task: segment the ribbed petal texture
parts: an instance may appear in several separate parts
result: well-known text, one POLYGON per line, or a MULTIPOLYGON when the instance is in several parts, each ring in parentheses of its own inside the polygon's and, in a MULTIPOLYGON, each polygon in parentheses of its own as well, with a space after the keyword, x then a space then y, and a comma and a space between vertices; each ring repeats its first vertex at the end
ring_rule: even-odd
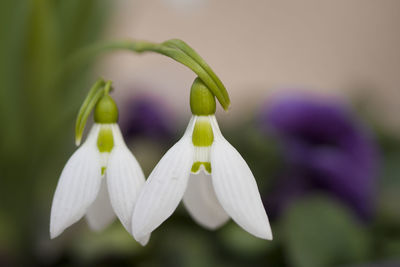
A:
POLYGON ((67 163, 63 170, 57 186, 53 201, 51 212, 50 229, 50 234, 51 238, 55 238, 60 234, 68 227, 79 220, 86 212, 88 208, 95 200, 100 188, 101 182, 101 169, 99 155, 95 145, 85 144, 74 153, 67 163))
POLYGON ((191 167, 193 163, 193 146, 189 135, 186 135, 168 151, 157 165, 150 175, 140 194, 137 204, 134 210, 132 222, 132 231, 136 240, 141 240, 144 236, 149 234, 171 215, 178 205, 185 191, 191 167))
POLYGON ((114 148, 109 158, 108 166, 106 171, 108 188, 112 205, 116 214, 127 231, 131 233, 131 221, 135 205, 140 191, 145 181, 144 175, 137 161, 130 151, 124 146, 114 148))
POLYGON ((260 238, 267 239, 272 239, 272 233, 270 227, 268 218, 261 200, 255 179, 247 164, 237 150, 226 141, 220 132, 215 118, 213 118, 212 123, 215 139, 211 149, 212 180, 215 192, 219 201, 224 209, 232 218, 237 224, 250 233, 260 238))

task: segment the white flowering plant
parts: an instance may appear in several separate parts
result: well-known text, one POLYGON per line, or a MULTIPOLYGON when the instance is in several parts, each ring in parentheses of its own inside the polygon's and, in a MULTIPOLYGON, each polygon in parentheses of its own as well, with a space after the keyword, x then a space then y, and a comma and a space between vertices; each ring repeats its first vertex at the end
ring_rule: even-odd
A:
MULTIPOLYGON (((215 97, 226 111, 230 107, 229 94, 221 81, 208 65, 191 47, 181 40, 174 39, 158 44, 141 41, 131 41, 112 43, 105 43, 95 47, 94 51, 126 49, 139 53, 154 52, 167 56, 187 66, 198 75, 191 86, 190 105, 192 116, 183 137, 163 156, 146 181, 140 166, 125 144, 118 125, 118 108, 111 96, 111 82, 100 79, 91 89, 78 114, 75 134, 77 147, 80 144, 88 117, 93 110, 94 123, 85 141, 71 157, 62 171, 53 200, 50 223, 50 237, 54 238, 61 234, 64 230, 85 216, 91 228, 95 230, 102 230, 117 217, 128 232, 142 245, 146 245, 152 232, 174 212, 181 200, 195 221, 206 228, 215 229, 221 226, 231 218, 246 231, 259 238, 272 240, 272 235, 268 218, 261 199, 255 179, 249 167, 238 151, 224 138, 220 130, 215 116, 216 106, 215 97)), ((81 55, 91 54, 86 52, 81 55)))

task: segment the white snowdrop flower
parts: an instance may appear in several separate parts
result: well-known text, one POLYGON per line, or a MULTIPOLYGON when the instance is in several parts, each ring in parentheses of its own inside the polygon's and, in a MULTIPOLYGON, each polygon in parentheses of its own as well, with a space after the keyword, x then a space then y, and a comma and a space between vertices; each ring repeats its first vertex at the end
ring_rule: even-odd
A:
POLYGON ((215 229, 222 225, 231 218, 240 226, 247 231, 257 237, 272 240, 272 235, 268 218, 262 203, 255 179, 247 164, 237 151, 222 135, 215 117, 215 101, 214 96, 205 86, 200 79, 196 79, 192 87, 190 100, 191 108, 193 115, 183 136, 163 157, 151 173, 138 198, 132 217, 132 233, 136 240, 140 240, 147 236, 172 214, 182 199, 186 208, 195 221, 209 229, 215 229))
MULTIPOLYGON (((94 113, 95 122, 85 142, 70 158, 62 171, 54 196, 51 210, 50 229, 50 237, 54 238, 61 234, 65 229, 79 220, 85 215, 90 228, 97 231, 101 230, 110 224, 117 216, 125 228, 130 232, 133 209, 139 192, 145 180, 142 170, 137 161, 125 144, 117 122, 118 112, 115 102, 107 93, 97 102, 94 113)), ((144 245, 147 241, 148 237, 144 237, 140 240, 144 245)))

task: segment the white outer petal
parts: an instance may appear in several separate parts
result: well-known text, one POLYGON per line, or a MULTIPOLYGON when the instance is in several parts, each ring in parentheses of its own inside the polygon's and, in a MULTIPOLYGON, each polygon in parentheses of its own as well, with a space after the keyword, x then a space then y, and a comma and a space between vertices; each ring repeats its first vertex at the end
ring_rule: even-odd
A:
POLYGON ((88 209, 86 215, 86 219, 88 223, 90 228, 95 231, 100 231, 104 229, 113 222, 115 218, 115 214, 111 205, 111 204, 104 175, 101 179, 101 187, 96 199, 93 203, 88 209))
POLYGON ((126 146, 124 142, 120 131, 118 125, 114 124, 112 128, 115 145, 110 155, 106 172, 107 181, 112 207, 126 230, 131 233, 131 221, 135 204, 140 191, 145 182, 145 178, 142 169, 133 155, 126 146))
POLYGON ((98 134, 100 125, 95 124, 92 128, 90 133, 86 141, 70 158, 62 171, 54 196, 51 210, 50 227, 50 234, 51 238, 55 238, 60 234, 68 227, 79 220, 86 212, 88 208, 96 198, 100 188, 101 182, 101 173, 100 156, 96 144, 98 134))
POLYGON ((148 235, 143 236, 141 239, 137 240, 142 246, 148 245, 147 244, 150 238, 151 234, 146 234, 148 235))
POLYGON ((194 150, 191 138, 195 119, 193 116, 184 135, 163 157, 151 173, 140 194, 133 214, 132 223, 132 233, 136 240, 140 241, 145 236, 149 234, 171 215, 178 205, 185 191, 188 179, 193 162, 193 156, 194 150))
POLYGON ((189 180, 185 193, 183 197, 183 201, 186 208, 189 212, 193 219, 198 223, 206 228, 211 229, 215 229, 226 223, 229 218, 228 214, 224 210, 221 206, 215 194, 211 179, 211 176, 206 174, 202 169, 198 174, 191 174, 189 180))
POLYGON ((261 200, 255 179, 247 164, 235 148, 228 143, 222 135, 219 129, 218 125, 214 116, 212 116, 212 124, 214 135, 214 141, 211 152, 212 178, 213 183, 216 194, 222 206, 237 224, 250 233, 260 238, 272 240, 272 235, 268 218, 261 200))

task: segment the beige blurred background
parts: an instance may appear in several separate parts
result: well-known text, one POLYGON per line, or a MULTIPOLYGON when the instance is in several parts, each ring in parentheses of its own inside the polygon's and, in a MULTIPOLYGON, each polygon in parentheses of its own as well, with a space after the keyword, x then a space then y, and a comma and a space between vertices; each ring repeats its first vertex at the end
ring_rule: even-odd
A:
MULTIPOLYGON (((143 39, 160 42, 172 38, 181 38, 197 50, 215 70, 227 87, 231 95, 232 105, 229 117, 221 114, 220 119, 230 120, 240 116, 243 110, 250 109, 264 101, 273 93, 285 89, 312 91, 348 98, 350 101, 361 98, 365 101, 368 113, 392 131, 400 132, 400 27, 400 1, 396 0, 303 0, 299 1, 257 0, 240 1, 236 0, 117 0, 117 8, 106 38, 126 38, 143 39)), ((113 79, 120 99, 129 90, 149 90, 162 97, 166 96, 170 105, 184 116, 189 116, 188 99, 190 85, 194 77, 192 72, 166 58, 155 55, 138 56, 123 52, 105 57, 100 72, 108 79, 113 79)))

